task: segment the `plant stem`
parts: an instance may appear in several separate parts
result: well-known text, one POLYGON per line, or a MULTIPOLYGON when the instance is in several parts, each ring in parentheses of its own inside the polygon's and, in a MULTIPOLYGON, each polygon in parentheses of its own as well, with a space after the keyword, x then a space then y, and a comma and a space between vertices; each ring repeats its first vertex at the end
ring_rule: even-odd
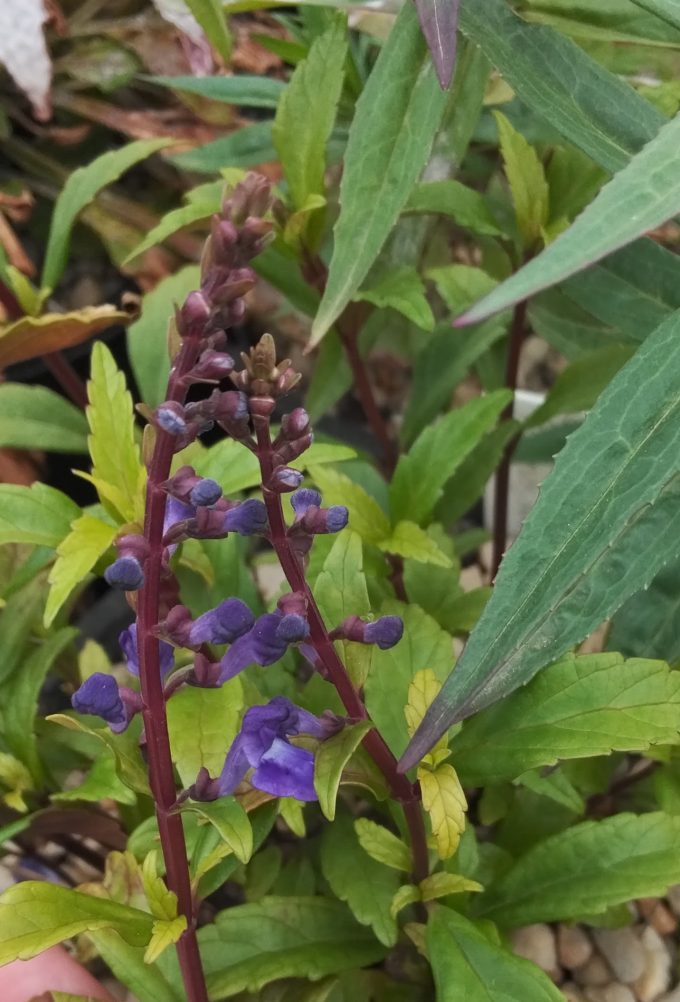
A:
MULTIPOLYGON (((491 573, 492 580, 496 577, 507 545, 507 527, 509 480, 511 460, 519 438, 515 437, 506 446, 501 462, 496 472, 494 491, 493 540, 493 553, 491 573)), ((513 398, 501 414, 501 420, 505 421, 513 418, 514 394, 516 387, 521 349, 524 338, 527 303, 524 301, 515 305, 507 350, 505 377, 505 386, 513 391, 513 398)))
MULTIPOLYGON (((336 689, 349 716, 358 720, 370 719, 366 708, 333 644, 307 581, 302 563, 290 545, 280 495, 266 488, 273 471, 273 453, 268 419, 254 416, 258 447, 257 451, 261 471, 263 495, 268 515, 271 541, 289 585, 293 591, 303 593, 307 601, 307 617, 310 629, 310 639, 328 677, 336 689)), ((373 727, 362 740, 367 751, 384 776, 393 795, 402 805, 410 835, 414 865, 414 878, 419 881, 425 878, 429 871, 427 844, 418 788, 397 771, 397 762, 378 730, 373 727)))
POLYGON ((88 397, 85 385, 69 361, 62 352, 56 351, 42 356, 45 364, 52 374, 60 387, 76 406, 84 410, 88 403, 88 397))
MULTIPOLYGON (((157 818, 169 889, 177 895, 179 912, 187 918, 187 928, 176 945, 179 962, 189 1002, 207 1002, 207 993, 196 933, 196 924, 188 861, 181 817, 176 811, 176 788, 168 732, 165 699, 160 668, 159 641, 152 632, 160 619, 160 586, 163 557, 163 526, 167 496, 160 486, 169 476, 174 450, 174 438, 159 429, 149 468, 144 534, 150 548, 145 570, 145 583, 139 594, 137 612, 137 630, 140 664, 140 677, 151 789, 155 802, 157 818)), ((200 350, 200 339, 186 338, 170 375, 167 399, 183 402, 186 393, 181 377, 192 368, 200 350)))

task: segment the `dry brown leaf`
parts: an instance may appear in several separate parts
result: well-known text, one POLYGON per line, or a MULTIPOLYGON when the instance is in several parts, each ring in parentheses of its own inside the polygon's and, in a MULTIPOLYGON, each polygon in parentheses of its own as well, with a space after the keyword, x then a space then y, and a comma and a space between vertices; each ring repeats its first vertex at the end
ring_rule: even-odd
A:
POLYGON ((115 324, 128 324, 131 320, 130 315, 111 305, 103 305, 63 314, 46 314, 38 318, 26 316, 0 329, 0 370, 9 365, 81 343, 100 332, 115 324))

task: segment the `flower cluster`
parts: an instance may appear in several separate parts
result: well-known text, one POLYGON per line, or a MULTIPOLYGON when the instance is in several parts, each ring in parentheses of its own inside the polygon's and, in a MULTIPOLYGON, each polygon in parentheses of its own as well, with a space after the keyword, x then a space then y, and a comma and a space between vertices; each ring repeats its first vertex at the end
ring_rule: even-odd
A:
MULTIPOLYGON (((202 264, 201 289, 191 293, 175 317, 178 339, 193 352, 188 370, 170 378, 168 398, 149 417, 158 434, 165 434, 175 454, 216 425, 259 457, 264 498, 226 499, 219 483, 185 464, 156 486, 166 494, 161 543, 158 622, 141 637, 135 623, 121 634, 120 643, 130 674, 140 675, 140 643, 159 643, 159 665, 166 699, 182 685, 218 687, 253 665, 265 668, 278 662, 292 646, 297 646, 314 667, 321 667, 317 646, 338 638, 388 649, 400 640, 403 627, 399 617, 389 616, 370 622, 353 615, 327 633, 304 579, 305 559, 316 535, 341 532, 350 517, 344 505, 324 507, 318 491, 302 487, 303 473, 291 465, 312 445, 312 431, 307 413, 299 406, 284 416, 274 441, 270 435, 270 419, 276 400, 288 392, 300 378, 288 359, 277 363, 273 339, 265 334, 244 359, 240 372, 227 352, 224 329, 242 319, 245 309, 244 296, 254 282, 248 262, 267 242, 270 225, 262 218, 269 204, 268 188, 262 179, 245 179, 213 221, 211 237, 202 264), (291 564, 297 584, 269 611, 257 616, 239 597, 229 597, 195 619, 179 598, 179 585, 173 568, 175 551, 186 539, 221 539, 230 533, 267 538, 288 554, 288 578, 291 564), (186 404, 186 390, 197 383, 218 384, 204 399, 186 404), (281 495, 289 492, 292 517, 286 522, 281 507, 281 495), (219 383, 229 377, 234 388, 223 390, 219 383)), ((253 706, 245 713, 239 733, 228 752, 221 774, 213 779, 203 771, 186 795, 205 800, 233 793, 250 772, 250 785, 274 796, 291 796, 303 801, 314 800, 314 752, 295 741, 300 735, 317 742, 326 740, 344 724, 330 712, 318 717, 279 696, 263 706, 253 706)), ((96 673, 72 696, 74 709, 102 717, 114 731, 123 731, 143 705, 140 695, 131 688, 118 685, 112 676, 96 673)), ((117 539, 118 557, 104 573, 108 583, 131 594, 145 587, 151 553, 148 535, 128 533, 117 539)))

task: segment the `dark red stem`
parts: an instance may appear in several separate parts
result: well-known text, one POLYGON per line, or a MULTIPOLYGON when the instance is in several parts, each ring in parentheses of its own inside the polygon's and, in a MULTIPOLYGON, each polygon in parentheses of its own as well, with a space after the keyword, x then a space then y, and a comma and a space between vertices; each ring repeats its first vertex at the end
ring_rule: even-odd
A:
MULTIPOLYGON (((493 527, 493 552, 491 572, 492 580, 496 577, 507 545, 507 527, 509 480, 511 460, 517 444, 517 438, 513 438, 506 447, 495 477, 493 527)), ((524 340, 527 303, 523 301, 515 306, 507 350, 505 376, 505 386, 513 391, 513 398, 501 414, 501 421, 512 420, 521 348, 524 340)))
MULTIPOLYGON (((160 670, 159 641, 152 633, 160 618, 160 586, 163 557, 163 525, 167 495, 159 485, 169 477, 174 450, 174 438, 159 429, 148 472, 144 534, 149 546, 149 554, 145 568, 145 583, 138 596, 137 619, 141 688, 151 790, 154 797, 161 844, 166 866, 167 886, 177 895, 179 912, 187 918, 187 927, 176 947, 188 1002, 207 1002, 207 992, 197 939, 195 913, 186 848, 181 818, 176 811, 176 788, 168 732, 165 699, 160 670)), ((186 392, 182 378, 192 367, 198 356, 201 346, 199 337, 184 341, 170 376, 167 399, 183 402, 186 392)))
POLYGON ((50 371, 61 388, 74 404, 84 410, 88 403, 87 388, 69 361, 59 350, 43 356, 45 364, 50 371))
MULTIPOLYGON (((335 687, 349 716, 358 720, 370 719, 366 708, 333 644, 305 576, 303 565, 291 546, 287 534, 280 494, 268 490, 263 486, 263 495, 268 515, 271 541, 289 585, 293 591, 304 593, 307 601, 307 617, 310 629, 310 639, 329 679, 335 687)), ((419 881, 428 876, 429 868, 426 836, 417 787, 397 771, 397 761, 378 731, 374 728, 368 732, 363 741, 365 748, 384 776, 394 797, 403 807, 412 845, 414 880, 419 881)), ((259 459, 263 485, 268 483, 273 471, 273 453, 268 418, 254 417, 259 459)))

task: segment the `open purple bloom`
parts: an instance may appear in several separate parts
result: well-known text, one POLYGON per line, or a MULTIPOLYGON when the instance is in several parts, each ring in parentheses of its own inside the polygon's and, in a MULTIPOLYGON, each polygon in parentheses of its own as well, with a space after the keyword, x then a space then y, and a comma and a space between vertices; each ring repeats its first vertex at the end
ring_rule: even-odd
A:
POLYGON ((364 632, 364 643, 374 643, 382 650, 386 650, 396 645, 402 639, 404 627, 402 619, 398 616, 385 616, 366 624, 364 632))
POLYGON ((255 624, 253 614, 246 604, 237 598, 229 598, 215 608, 198 617, 193 623, 189 632, 189 639, 191 646, 198 646, 203 643, 224 644, 232 644, 255 624))
POLYGON ((227 755, 218 783, 219 796, 232 794, 251 767, 254 771, 250 780, 254 787, 275 796, 290 796, 302 801, 312 801, 318 798, 313 784, 314 770, 314 756, 311 751, 291 745, 288 739, 292 735, 305 734, 321 739, 328 737, 335 727, 328 722, 300 708, 284 697, 275 697, 267 705, 251 707, 244 716, 241 728, 227 755))
MULTIPOLYGON (((119 638, 119 644, 127 663, 127 668, 130 673, 138 677, 140 669, 137 640, 137 628, 135 622, 120 633, 119 638)), ((160 641, 160 664, 161 676, 164 677, 174 664, 174 650, 172 646, 164 641, 160 641)))
POLYGON ((72 705, 75 710, 80 713, 99 716, 108 723, 113 731, 117 733, 125 730, 129 722, 129 717, 118 686, 114 678, 110 675, 96 671, 88 678, 72 696, 72 705))
POLYGON ((310 506, 320 507, 321 503, 321 496, 319 492, 310 488, 302 488, 290 496, 290 503, 297 517, 301 517, 310 506))
POLYGON ((257 499, 249 499, 230 509, 226 514, 224 521, 224 530, 231 532, 236 532, 242 535, 247 536, 261 533, 267 528, 267 517, 266 508, 263 502, 257 499))
POLYGON ((235 641, 221 660, 220 683, 224 682, 238 674, 251 664, 256 664, 262 667, 269 666, 282 658, 291 643, 297 643, 305 639, 309 631, 307 623, 303 616, 296 614, 284 615, 280 610, 260 616, 249 630, 235 641))
POLYGON ((163 532, 164 536, 168 533, 170 529, 178 523, 191 519, 195 516, 196 510, 194 505, 185 503, 172 496, 169 496, 166 505, 164 519, 163 532))
POLYGON ((215 504, 222 495, 222 488, 217 482, 209 478, 202 478, 192 489, 190 495, 190 501, 192 505, 199 506, 209 506, 215 504))

